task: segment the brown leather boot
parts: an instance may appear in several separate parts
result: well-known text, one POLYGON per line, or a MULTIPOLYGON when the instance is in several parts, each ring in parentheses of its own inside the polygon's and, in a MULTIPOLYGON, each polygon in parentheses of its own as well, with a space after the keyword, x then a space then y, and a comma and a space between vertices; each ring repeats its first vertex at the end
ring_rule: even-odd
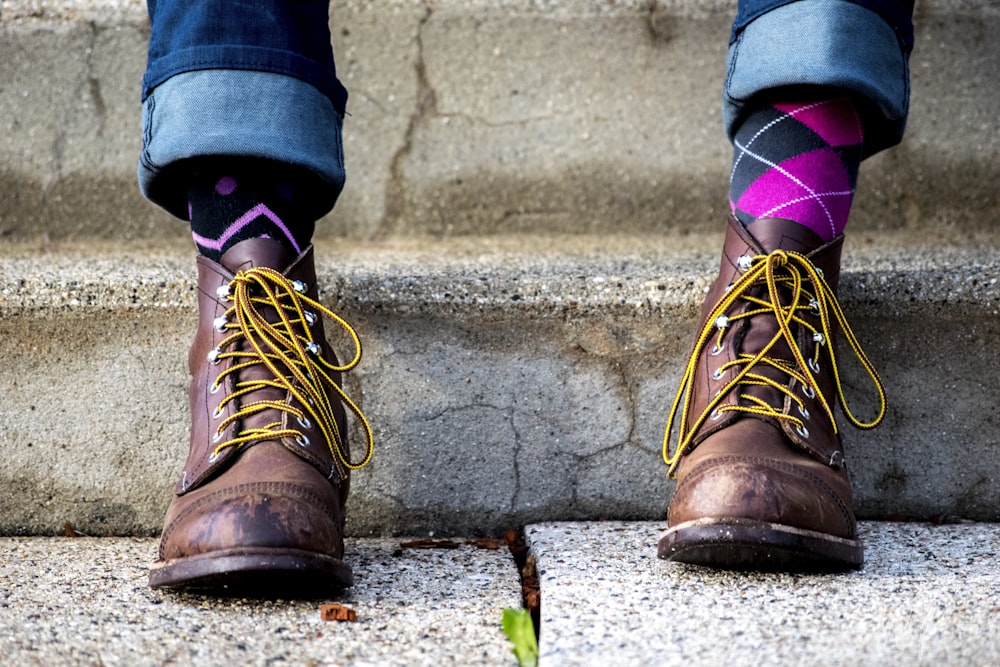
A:
POLYGON ((182 588, 243 595, 319 596, 352 584, 352 570, 343 561, 343 531, 350 470, 365 465, 371 455, 371 432, 362 414, 341 391, 339 374, 354 367, 360 359, 360 344, 351 326, 318 303, 312 246, 296 259, 277 240, 252 238, 233 246, 217 263, 198 257, 199 327, 189 355, 192 426, 189 456, 167 512, 157 560, 150 570, 151 587, 182 588), (338 366, 325 338, 321 314, 331 318, 349 334, 356 348, 351 362, 338 366), (347 442, 344 405, 354 413, 366 436, 365 455, 359 463, 351 463, 347 442))
POLYGON ((872 428, 880 422, 887 408, 882 383, 845 321, 836 296, 843 236, 825 244, 809 228, 781 219, 756 220, 748 230, 731 217, 719 275, 704 301, 698 339, 673 405, 664 442, 664 457, 678 483, 668 510, 668 530, 659 543, 660 558, 717 567, 798 570, 851 568, 863 564, 863 547, 857 536, 849 480, 834 412, 838 397, 849 422, 860 428, 872 428), (874 382, 882 405, 877 418, 866 424, 856 418, 846 405, 840 381, 833 333, 838 326, 874 382), (680 408, 677 446, 670 448, 675 417, 680 408))

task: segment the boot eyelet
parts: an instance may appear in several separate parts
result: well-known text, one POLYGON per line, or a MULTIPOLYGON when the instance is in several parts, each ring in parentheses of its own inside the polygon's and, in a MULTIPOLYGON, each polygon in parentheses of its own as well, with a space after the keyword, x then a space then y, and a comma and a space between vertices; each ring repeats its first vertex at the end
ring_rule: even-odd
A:
POLYGON ((796 426, 795 429, 800 436, 804 438, 809 438, 809 433, 808 429, 804 426, 796 426))
POLYGON ((310 311, 305 311, 304 313, 305 319, 307 323, 310 327, 314 326, 317 320, 316 314, 310 311))
POLYGON ((810 415, 809 411, 804 406, 800 405, 798 407, 798 412, 799 410, 801 416, 805 419, 809 419, 810 415))
POLYGON ((231 293, 230 288, 228 284, 220 285, 216 290, 216 296, 221 300, 230 300, 231 293))
POLYGON ((306 417, 297 418, 297 421, 302 427, 307 429, 311 427, 311 421, 306 417))
POLYGON ((811 313, 819 317, 821 314, 819 303, 816 299, 810 299, 810 307, 811 313))
POLYGON ((745 254, 739 257, 737 261, 738 266, 740 270, 744 272, 748 270, 752 267, 753 263, 753 257, 749 255, 745 254))
POLYGON ((315 356, 319 356, 320 352, 320 348, 318 344, 310 341, 310 342, 306 344, 306 348, 309 352, 315 356))
POLYGON ((228 318, 224 316, 220 316, 213 320, 213 325, 216 331, 221 332, 225 332, 227 328, 228 322, 228 318))
POLYGON ((727 315, 721 315, 717 317, 714 323, 716 328, 721 330, 726 328, 730 321, 727 315))
POLYGON ((802 385, 802 391, 804 395, 811 399, 815 398, 815 392, 812 387, 806 385, 802 385))
POLYGON ((722 415, 721 411, 717 408, 710 413, 709 418, 714 421, 719 419, 722 415))
POLYGON ((712 379, 717 381, 721 380, 724 376, 724 371, 720 368, 714 371, 712 375, 712 379))
POLYGON ((726 286, 725 291, 725 293, 728 293, 734 287, 734 283, 730 283, 726 286))
POLYGON ((307 291, 308 287, 305 282, 298 280, 292 281, 292 286, 295 291, 299 293, 304 293, 307 291))
POLYGON ((216 383, 212 383, 210 387, 209 392, 210 395, 214 395, 218 393, 222 386, 216 383))
POLYGON ((820 373, 820 367, 817 361, 813 359, 809 359, 807 363, 810 369, 815 373, 820 373))
POLYGON ((306 435, 301 435, 295 438, 295 442, 299 445, 303 447, 307 447, 311 444, 309 439, 306 435))
POLYGON ((219 356, 221 352, 218 347, 211 349, 207 356, 207 360, 210 364, 214 365, 218 365, 220 362, 219 356))
POLYGON ((214 419, 218 419, 222 417, 223 416, 223 412, 221 404, 216 407, 217 408, 213 411, 212 416, 214 419))
POLYGON ((710 351, 710 355, 713 356, 718 356, 724 349, 724 348, 716 344, 710 351))
POLYGON ((211 439, 212 443, 217 443, 222 440, 223 436, 222 432, 221 432, 217 430, 216 432, 211 439))
POLYGON ((219 453, 213 451, 210 455, 209 454, 208 461, 209 463, 213 463, 218 460, 219 456, 219 453))
POLYGON ((822 333, 817 332, 813 336, 813 341, 819 345, 825 345, 825 338, 822 333))

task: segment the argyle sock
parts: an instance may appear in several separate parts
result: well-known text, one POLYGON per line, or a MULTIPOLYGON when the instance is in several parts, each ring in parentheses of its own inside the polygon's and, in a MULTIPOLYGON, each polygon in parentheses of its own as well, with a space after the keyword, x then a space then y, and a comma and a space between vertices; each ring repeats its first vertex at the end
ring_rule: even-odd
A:
POLYGON ((730 203, 734 215, 747 227, 760 218, 783 218, 804 224, 827 242, 840 234, 846 225, 855 190, 859 166, 863 156, 863 128, 860 116, 850 98, 840 98, 767 104, 750 113, 738 129, 734 138, 734 159, 730 185, 730 203))
POLYGON ((193 240, 201 254, 217 262, 231 246, 246 239, 265 237, 279 240, 296 256, 310 244, 315 224, 296 184, 295 170, 261 160, 234 158, 201 159, 193 164, 188 192, 189 210, 193 240))

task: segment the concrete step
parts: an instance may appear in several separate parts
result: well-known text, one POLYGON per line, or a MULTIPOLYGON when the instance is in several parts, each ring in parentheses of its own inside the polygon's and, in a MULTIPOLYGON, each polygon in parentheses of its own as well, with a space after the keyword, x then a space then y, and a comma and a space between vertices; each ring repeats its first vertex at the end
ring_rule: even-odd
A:
MULTIPOLYGON (((333 0, 331 26, 339 71, 352 94, 344 138, 349 182, 337 210, 320 227, 320 235, 365 239, 393 235, 449 235, 544 230, 575 233, 611 229, 624 233, 712 229, 722 213, 731 150, 721 133, 719 104, 728 31, 736 0, 576 0, 562 3, 527 0, 333 0)), ((140 138, 139 84, 144 65, 148 26, 142 0, 5 0, 0 19, 0 236, 13 239, 164 238, 174 234, 166 214, 152 209, 140 199, 134 177, 140 138)), ((1000 70, 1000 13, 995 0, 929 0, 917 4, 917 49, 912 60, 912 115, 904 145, 864 165, 855 213, 869 228, 891 230, 948 226, 961 230, 991 229, 1000 164, 1000 116, 996 115, 995 72, 1000 70)))
MULTIPOLYGON (((373 463, 354 477, 349 525, 350 534, 493 534, 510 527, 554 519, 658 519, 672 490, 659 455, 665 417, 687 355, 700 302, 716 269, 719 234, 653 236, 518 236, 319 243, 318 268, 324 301, 356 325, 365 345, 365 359, 346 384, 374 425, 377 449, 373 463)), ((155 535, 187 448, 186 352, 196 323, 192 251, 184 240, 120 246, 105 244, 7 245, 0 248, 0 451, 0 534, 59 534, 65 522, 88 534, 155 535)), ((936 236, 856 233, 848 238, 840 297, 852 325, 886 382, 892 407, 883 426, 872 433, 844 432, 860 516, 953 516, 986 520, 1000 518, 1000 482, 990 465, 997 442, 998 409, 989 397, 1000 394, 999 362, 989 353, 1000 334, 1000 287, 995 276, 1000 244, 993 235, 958 237, 945 231, 936 236)), ((844 385, 859 414, 871 414, 867 385, 856 366, 844 361, 844 385)))
MULTIPOLYGON (((1000 525, 994 524, 947 525, 865 522, 860 528, 867 547, 865 567, 857 572, 829 575, 728 573, 668 563, 655 558, 663 522, 558 523, 527 526, 526 535, 538 569, 541 597, 541 666, 619 665, 844 665, 987 666, 1000 662, 1000 640, 994 630, 998 621, 1000 525)), ((225 664, 256 665, 516 665, 501 631, 501 609, 520 606, 520 578, 510 554, 463 545, 455 549, 414 550, 400 547, 401 539, 348 539, 347 556, 355 571, 356 585, 334 600, 300 601, 227 600, 155 592, 146 588, 147 568, 155 553, 155 539, 0 538, 0 646, 7 664, 135 666, 225 664), (320 620, 320 605, 335 601, 355 609, 356 623, 333 623, 320 620)))
POLYGON ((506 549, 491 551, 464 544, 454 549, 402 549, 400 539, 348 539, 345 553, 355 572, 355 585, 332 600, 303 601, 218 599, 153 591, 147 587, 148 567, 157 550, 153 539, 0 538, 0 643, 4 664, 61 667, 103 666, 140 667, 211 665, 347 665, 362 666, 517 665, 500 627, 503 608, 521 608, 521 584, 515 563, 506 549), (321 606, 334 601, 356 611, 356 622, 322 621, 321 606))
POLYGON ((1000 620, 1000 569, 996 556, 1000 543, 1000 528, 995 524, 937 526, 905 523, 865 523, 859 528, 866 545, 866 565, 857 572, 833 575, 732 573, 658 561, 655 544, 665 524, 629 523, 572 524, 560 523, 527 527, 527 538, 536 557, 542 595, 540 665, 574 666, 615 664, 684 666, 821 665, 827 666, 890 665, 935 666, 996 665, 1000 659, 1000 638, 991 630, 1000 620))

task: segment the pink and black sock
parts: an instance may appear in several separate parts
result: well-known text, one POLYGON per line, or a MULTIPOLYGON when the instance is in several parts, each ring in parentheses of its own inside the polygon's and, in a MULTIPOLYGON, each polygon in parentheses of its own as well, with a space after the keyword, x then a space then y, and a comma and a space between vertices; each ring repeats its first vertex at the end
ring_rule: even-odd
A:
POLYGON ((200 160, 192 165, 188 194, 189 210, 193 240, 201 254, 217 262, 231 246, 246 239, 265 237, 279 240, 295 255, 300 254, 311 241, 315 225, 308 203, 298 187, 294 168, 283 169, 279 166, 257 160, 216 158, 200 160))
POLYGON ((792 220, 813 229, 825 242, 831 240, 844 231, 854 195, 859 167, 863 157, 864 132, 861 117, 852 101, 846 97, 765 104, 749 114, 734 136, 734 159, 730 185, 730 203, 734 215, 748 228, 758 218, 781 218, 792 220))

